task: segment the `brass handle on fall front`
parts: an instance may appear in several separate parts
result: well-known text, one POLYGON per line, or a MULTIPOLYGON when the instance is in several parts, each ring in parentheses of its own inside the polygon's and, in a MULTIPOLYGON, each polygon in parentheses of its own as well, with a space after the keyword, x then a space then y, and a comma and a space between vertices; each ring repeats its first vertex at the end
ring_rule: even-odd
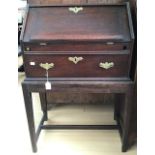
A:
POLYGON ((54 68, 54 63, 40 63, 40 67, 46 70, 48 70, 52 68, 54 68))
POLYGON ((69 11, 71 11, 76 14, 80 11, 84 10, 83 9, 83 7, 69 7, 69 11))
POLYGON ((68 60, 74 63, 75 64, 76 64, 84 59, 82 58, 84 57, 78 57, 74 56, 76 57, 68 57, 68 60))
POLYGON ((114 67, 114 62, 108 62, 102 63, 103 62, 99 63, 99 67, 103 68, 104 69, 108 69, 114 67))

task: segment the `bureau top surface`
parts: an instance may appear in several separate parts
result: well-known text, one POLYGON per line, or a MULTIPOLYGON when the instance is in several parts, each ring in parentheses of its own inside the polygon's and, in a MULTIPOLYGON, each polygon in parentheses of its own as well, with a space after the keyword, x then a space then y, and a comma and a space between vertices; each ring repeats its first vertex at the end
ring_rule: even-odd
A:
POLYGON ((82 6, 83 10, 80 10, 77 14, 69 10, 70 6, 45 6, 39 7, 33 6, 29 7, 26 20, 24 33, 22 41, 24 42, 47 41, 71 41, 69 40, 76 41, 89 41, 98 40, 105 41, 109 40, 120 41, 130 41, 131 39, 128 12, 126 5, 103 5, 99 6, 82 6))

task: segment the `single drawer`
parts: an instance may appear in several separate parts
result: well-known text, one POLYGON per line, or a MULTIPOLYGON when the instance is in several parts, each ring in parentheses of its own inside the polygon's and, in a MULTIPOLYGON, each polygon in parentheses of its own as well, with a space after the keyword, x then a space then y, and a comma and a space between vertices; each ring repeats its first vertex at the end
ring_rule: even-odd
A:
POLYGON ((129 44, 131 43, 120 43, 108 42, 104 43, 98 42, 100 43, 90 42, 78 42, 60 43, 54 43, 40 42, 38 42, 33 43, 25 43, 23 48, 25 52, 26 51, 34 51, 32 52, 39 51, 63 51, 82 51, 112 51, 125 50, 129 50, 131 45, 129 44))
POLYGON ((28 53, 30 54, 24 54, 25 70, 27 78, 28 77, 46 77, 46 69, 45 69, 41 66, 46 63, 51 64, 52 64, 52 68, 48 70, 48 73, 49 77, 128 77, 129 67, 129 55, 127 54, 100 54, 96 55, 82 54, 79 55, 75 54, 63 54, 59 55, 55 54, 37 54, 31 53, 33 54, 28 53))

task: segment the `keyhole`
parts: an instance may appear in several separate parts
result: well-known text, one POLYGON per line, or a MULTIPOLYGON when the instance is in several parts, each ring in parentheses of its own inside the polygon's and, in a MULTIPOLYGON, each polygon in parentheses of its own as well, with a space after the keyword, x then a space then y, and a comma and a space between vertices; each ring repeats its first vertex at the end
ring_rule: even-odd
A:
POLYGON ((127 48, 127 46, 123 46, 123 50, 126 50, 127 48))

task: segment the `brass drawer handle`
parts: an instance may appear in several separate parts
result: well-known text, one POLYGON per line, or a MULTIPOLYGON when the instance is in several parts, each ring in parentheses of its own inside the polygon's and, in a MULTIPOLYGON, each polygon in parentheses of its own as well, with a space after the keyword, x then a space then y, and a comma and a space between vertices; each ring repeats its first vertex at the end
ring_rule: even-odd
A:
POLYGON ((41 46, 46 46, 48 44, 46 43, 43 42, 39 43, 41 46))
POLYGON ((49 69, 54 68, 54 63, 40 63, 40 67, 48 71, 49 69))
POLYGON ((106 63, 101 62, 100 64, 99 62, 99 67, 103 68, 104 69, 108 69, 114 67, 114 62, 104 62, 106 63))
POLYGON ((83 7, 69 7, 69 11, 71 11, 76 14, 80 11, 84 10, 83 9, 83 7))
POLYGON ((30 47, 26 47, 26 51, 30 51, 30 47))
POLYGON ((82 58, 84 57, 78 57, 74 56, 76 57, 68 57, 68 60, 74 63, 75 64, 76 64, 84 59, 82 58))

